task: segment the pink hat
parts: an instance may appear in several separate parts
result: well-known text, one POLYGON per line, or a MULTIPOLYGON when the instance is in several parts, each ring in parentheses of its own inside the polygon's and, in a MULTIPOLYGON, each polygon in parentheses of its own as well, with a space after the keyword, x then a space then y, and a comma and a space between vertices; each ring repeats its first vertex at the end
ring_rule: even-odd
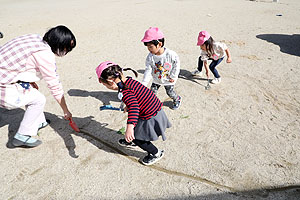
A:
POLYGON ((204 44, 204 42, 208 40, 211 36, 207 31, 202 31, 199 33, 197 45, 199 46, 204 44))
POLYGON ((156 40, 164 38, 164 36, 161 30, 158 29, 160 28, 154 27, 150 27, 145 33, 144 38, 140 41, 145 42, 149 42, 153 40, 156 40))
POLYGON ((110 61, 106 61, 101 63, 100 64, 96 69, 96 73, 98 77, 99 78, 100 78, 103 71, 105 69, 113 65, 118 65, 110 61))

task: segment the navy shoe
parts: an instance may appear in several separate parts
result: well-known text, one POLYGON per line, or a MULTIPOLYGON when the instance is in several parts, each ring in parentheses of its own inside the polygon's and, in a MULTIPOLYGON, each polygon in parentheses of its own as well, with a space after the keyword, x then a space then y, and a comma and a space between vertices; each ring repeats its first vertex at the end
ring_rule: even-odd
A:
POLYGON ((164 155, 164 150, 159 150, 157 151, 159 152, 154 155, 150 154, 150 153, 146 156, 143 158, 142 163, 143 164, 149 166, 147 165, 151 165, 155 163, 161 159, 164 155))

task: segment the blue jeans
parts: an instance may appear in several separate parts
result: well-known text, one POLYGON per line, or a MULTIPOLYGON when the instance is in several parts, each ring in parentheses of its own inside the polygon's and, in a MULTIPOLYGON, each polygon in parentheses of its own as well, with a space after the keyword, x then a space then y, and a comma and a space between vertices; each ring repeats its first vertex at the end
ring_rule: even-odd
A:
MULTIPOLYGON (((216 68, 218 64, 222 61, 224 57, 217 60, 214 60, 210 58, 208 59, 213 61, 211 63, 209 66, 209 68, 215 77, 216 78, 220 78, 220 76, 216 68)), ((201 73, 203 65, 203 61, 201 59, 201 55, 198 60, 198 68, 197 68, 201 73)))

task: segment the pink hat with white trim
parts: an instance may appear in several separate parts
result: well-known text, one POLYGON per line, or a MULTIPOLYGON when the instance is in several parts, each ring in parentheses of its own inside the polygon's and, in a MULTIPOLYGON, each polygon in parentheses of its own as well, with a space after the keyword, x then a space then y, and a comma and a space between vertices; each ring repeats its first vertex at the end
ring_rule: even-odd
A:
POLYGON ((199 33, 197 45, 200 46, 204 44, 204 42, 208 40, 211 36, 207 31, 202 31, 199 33))
POLYGON ((100 78, 103 71, 105 69, 113 65, 117 65, 117 64, 110 61, 106 61, 101 63, 100 64, 96 69, 96 73, 98 77, 99 78, 100 78))
POLYGON ((145 42, 149 42, 153 40, 156 40, 164 38, 164 35, 160 29, 156 27, 150 27, 145 33, 144 38, 140 41, 145 42))

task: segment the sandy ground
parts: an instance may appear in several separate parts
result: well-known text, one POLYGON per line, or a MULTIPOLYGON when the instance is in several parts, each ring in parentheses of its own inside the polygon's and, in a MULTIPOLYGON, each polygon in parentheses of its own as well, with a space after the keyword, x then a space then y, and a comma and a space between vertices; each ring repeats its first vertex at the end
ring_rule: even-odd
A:
POLYGON ((237 0, 162 0, 84 0, 42 0, 0 0, 0 31, 5 35, 0 41, 0 45, 17 36, 29 33, 37 33, 42 35, 51 27, 61 24, 68 26, 74 33, 77 39, 77 47, 64 58, 57 58, 58 71, 63 84, 68 105, 81 132, 76 134, 61 117, 62 112, 43 81, 39 81, 40 91, 48 98, 45 110, 46 117, 52 121, 51 125, 39 132, 43 144, 33 149, 10 149, 6 147, 8 141, 16 132, 25 110, 19 109, 9 111, 0 108, 0 199, 300 199, 300 91, 300 0, 282 0, 278 3, 274 3, 270 0, 259 1, 237 0), (157 95, 164 103, 164 109, 173 125, 167 132, 167 140, 154 142, 159 147, 166 151, 165 157, 158 163, 151 167, 145 167, 137 161, 146 154, 139 150, 126 150, 118 146, 116 142, 121 136, 115 133, 126 124, 126 114, 116 111, 99 111, 101 105, 110 103, 116 107, 120 104, 115 93, 98 84, 94 69, 102 61, 111 60, 125 67, 131 67, 139 72, 138 80, 142 79, 144 64, 148 51, 140 41, 146 29, 152 26, 159 26, 165 34, 167 47, 177 52, 181 60, 181 69, 180 78, 176 85, 176 92, 183 97, 183 103, 178 111, 170 110, 171 102, 162 87, 157 95), (197 35, 200 30, 208 30, 216 41, 225 41, 231 50, 233 63, 229 64, 222 62, 218 67, 222 80, 221 85, 212 85, 211 90, 205 90, 206 80, 201 78, 193 78, 190 72, 196 68, 200 49, 196 45, 197 35))

